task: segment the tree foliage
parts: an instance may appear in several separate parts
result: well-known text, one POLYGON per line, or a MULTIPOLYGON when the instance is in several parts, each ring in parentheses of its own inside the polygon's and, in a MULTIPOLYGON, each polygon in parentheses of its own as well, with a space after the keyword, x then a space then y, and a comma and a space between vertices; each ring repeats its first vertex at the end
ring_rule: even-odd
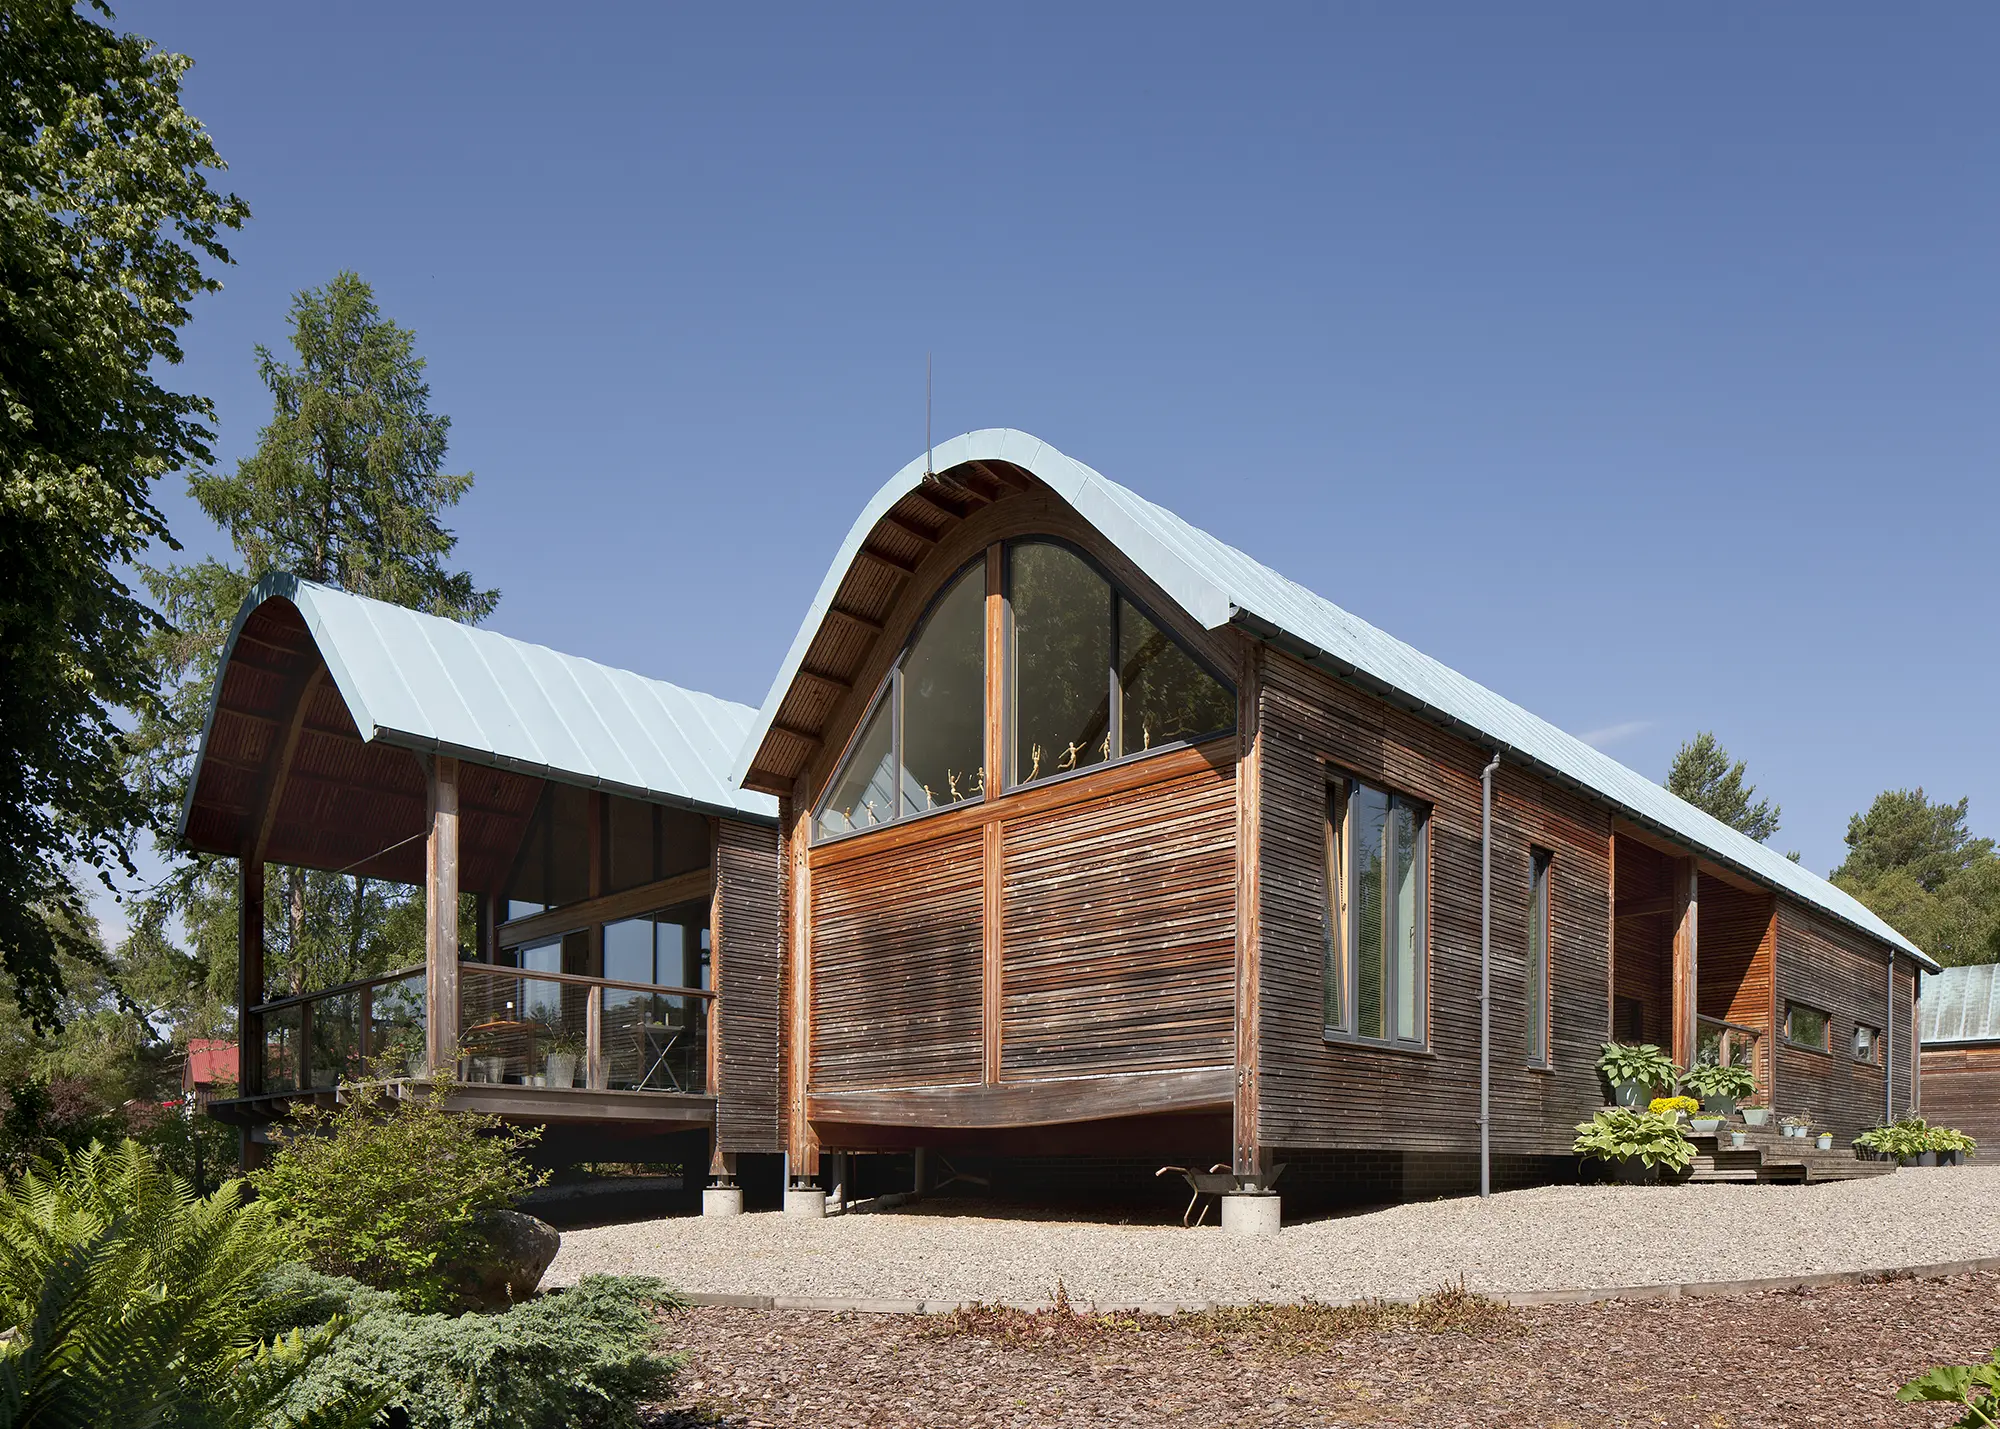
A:
POLYGON ((1973 836, 1968 826, 1969 801, 1931 802, 1921 787, 1911 790, 1888 790, 1877 796, 1867 811, 1851 817, 1845 838, 1848 854, 1831 878, 1938 961, 1948 965, 2000 961, 2000 861, 1992 839, 1973 836))
POLYGON ((147 1149, 130 1141, 57 1157, 0 1188, 0 1321, 17 1328, 0 1346, 0 1425, 156 1425, 166 1429, 250 1429, 254 1426, 361 1425, 371 1421, 382 1395, 348 1388, 300 1416, 285 1408, 299 1380, 334 1344, 346 1325, 337 1319, 309 1330, 288 1328, 298 1297, 274 1296, 266 1285, 288 1248, 269 1207, 245 1202, 238 1181, 205 1198, 162 1169, 147 1149))
POLYGON ((1755 786, 1745 782, 1746 766, 1743 760, 1732 761, 1711 732, 1703 731, 1678 749, 1668 775, 1666 788, 1673 794, 1759 842, 1767 841, 1779 828, 1781 808, 1767 800, 1755 800, 1755 786))
POLYGON ((123 781, 116 710, 148 708, 155 688, 146 643, 158 620, 118 573, 169 534, 150 493, 158 476, 209 460, 209 402, 162 386, 157 374, 182 358, 176 337, 194 296, 219 287, 204 265, 230 261, 218 237, 248 216, 242 201, 213 189, 207 175, 223 165, 207 133, 180 103, 187 58, 164 53, 64 3, 0 8, 0 295, 0 750, 0 955, 18 1001, 39 1026, 54 1025, 61 995, 60 953, 89 956, 90 946, 73 934, 83 906, 73 871, 128 866, 124 843, 144 807, 123 781))
MULTIPOLYGON (((344 271, 323 287, 296 293, 289 314, 291 361, 258 347, 259 370, 274 406, 256 449, 228 474, 208 472, 190 478, 190 494, 231 539, 236 562, 212 559, 148 570, 146 581, 167 622, 151 640, 151 654, 166 676, 166 693, 134 732, 131 776, 163 825, 176 816, 186 797, 203 724, 232 618, 258 579, 276 570, 461 621, 479 621, 499 598, 447 564, 457 542, 442 517, 471 487, 473 476, 445 472, 450 418, 433 411, 415 334, 382 314, 368 283, 344 271)), ((342 982, 421 959, 422 898, 403 886, 327 872, 289 868, 266 880, 267 975, 274 990, 298 991, 342 982)), ((197 1035, 221 1031, 234 999, 237 894, 234 859, 188 858, 138 911, 125 953, 133 965, 178 971, 182 1013, 197 1035)))

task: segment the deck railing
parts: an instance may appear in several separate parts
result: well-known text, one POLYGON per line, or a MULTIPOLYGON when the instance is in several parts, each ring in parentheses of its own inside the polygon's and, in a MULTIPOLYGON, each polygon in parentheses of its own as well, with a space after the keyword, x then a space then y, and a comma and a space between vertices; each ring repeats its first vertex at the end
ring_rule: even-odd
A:
POLYGON ((1761 1078, 1760 1044, 1765 1034, 1761 1028, 1700 1015, 1697 1019, 1696 1062, 1745 1067, 1761 1078))
MULTIPOLYGON (((455 1075, 463 1082, 531 1087, 700 1093, 707 1089, 708 1013, 715 994, 705 989, 654 985, 461 961, 455 1027, 460 1053, 455 1075)), ((251 1009, 262 1023, 264 1037, 247 1052, 261 1056, 262 1091, 267 1094, 333 1089, 344 1081, 429 1075, 427 1039, 429 1016, 425 968, 417 967, 269 1001, 251 1009)))

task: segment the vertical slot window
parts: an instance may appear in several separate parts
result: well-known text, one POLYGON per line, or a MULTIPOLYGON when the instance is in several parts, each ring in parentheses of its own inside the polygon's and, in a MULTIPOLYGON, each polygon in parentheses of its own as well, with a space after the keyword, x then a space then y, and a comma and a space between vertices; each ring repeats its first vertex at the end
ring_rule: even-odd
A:
POLYGON ((1546 1067, 1549 1063, 1550 912, 1549 887, 1552 856, 1548 850, 1536 849, 1531 851, 1525 979, 1525 1053, 1530 1066, 1546 1067))
POLYGON ((1427 1039, 1427 810, 1423 805, 1356 780, 1341 779, 1333 782, 1329 795, 1326 905, 1329 919, 1323 993, 1327 1031, 1370 1041, 1422 1045, 1427 1039))

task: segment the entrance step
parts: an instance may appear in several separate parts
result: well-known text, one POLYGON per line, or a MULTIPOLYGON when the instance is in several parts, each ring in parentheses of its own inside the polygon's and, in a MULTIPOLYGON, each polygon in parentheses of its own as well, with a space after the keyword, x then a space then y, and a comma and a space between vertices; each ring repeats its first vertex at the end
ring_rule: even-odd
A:
POLYGON ((1888 1174, 1898 1169, 1893 1161, 1863 1161, 1849 1148, 1820 1149, 1813 1141, 1786 1137, 1779 1128, 1747 1128, 1748 1146, 1737 1149, 1730 1134, 1690 1134, 1697 1151, 1688 1179, 1699 1182, 1744 1181, 1807 1183, 1860 1179, 1888 1174))

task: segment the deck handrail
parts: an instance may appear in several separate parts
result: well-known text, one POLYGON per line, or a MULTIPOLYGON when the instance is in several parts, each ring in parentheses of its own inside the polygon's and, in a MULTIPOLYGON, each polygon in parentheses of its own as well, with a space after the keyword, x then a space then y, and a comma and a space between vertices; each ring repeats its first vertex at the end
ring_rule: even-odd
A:
POLYGON ((426 975, 426 967, 420 965, 339 984, 326 988, 294 993, 253 1006, 248 1010, 253 1014, 263 1015, 275 1011, 284 1011, 296 1005, 426 975))
POLYGON ((483 976, 501 976, 662 995, 713 999, 718 995, 713 990, 689 987, 609 979, 585 975, 536 970, 507 965, 464 961, 458 965, 461 976, 467 973, 483 976))

